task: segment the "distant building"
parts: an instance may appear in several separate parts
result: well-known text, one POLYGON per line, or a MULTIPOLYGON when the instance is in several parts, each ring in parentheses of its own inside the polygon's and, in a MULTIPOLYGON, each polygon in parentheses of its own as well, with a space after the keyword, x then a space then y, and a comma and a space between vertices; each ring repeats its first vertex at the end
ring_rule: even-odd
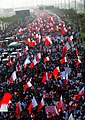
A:
POLYGON ((9 9, 0 9, 0 17, 9 17, 15 15, 15 11, 11 8, 9 9))

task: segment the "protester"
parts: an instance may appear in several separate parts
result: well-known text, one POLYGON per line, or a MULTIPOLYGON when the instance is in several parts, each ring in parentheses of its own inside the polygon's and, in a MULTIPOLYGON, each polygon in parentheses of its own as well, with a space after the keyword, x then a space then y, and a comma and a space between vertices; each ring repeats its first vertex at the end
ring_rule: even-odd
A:
POLYGON ((73 118, 80 120, 84 120, 85 118, 85 92, 84 94, 85 78, 85 62, 84 60, 85 56, 84 52, 85 52, 84 48, 82 44, 79 36, 76 31, 73 30, 71 25, 66 25, 64 21, 58 21, 58 19, 56 16, 50 15, 47 13, 40 13, 36 15, 38 16, 35 21, 31 24, 28 23, 25 27, 25 29, 20 27, 14 29, 12 34, 16 32, 17 37, 12 41, 19 41, 23 40, 24 44, 24 49, 21 50, 23 51, 18 52, 18 55, 14 58, 9 57, 9 61, 7 62, 10 62, 9 67, 7 63, 6 67, 6 71, 0 71, 0 119, 2 120, 4 119, 9 120, 14 119, 27 120, 25 119, 32 120, 65 120, 69 120, 69 119, 73 120, 73 118), (23 39, 20 37, 23 36, 23 39))

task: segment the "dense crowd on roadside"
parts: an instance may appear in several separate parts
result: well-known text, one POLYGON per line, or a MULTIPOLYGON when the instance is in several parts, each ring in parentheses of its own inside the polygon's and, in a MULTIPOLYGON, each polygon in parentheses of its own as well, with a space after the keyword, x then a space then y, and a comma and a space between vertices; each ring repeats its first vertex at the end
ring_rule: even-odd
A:
MULTIPOLYGON (((43 13, 39 15, 39 16, 31 25, 28 21, 28 23, 25 27, 24 31, 18 34, 16 41, 20 41, 20 36, 23 35, 24 47, 21 52, 21 56, 20 57, 16 57, 14 63, 13 62, 11 66, 5 66, 8 68, 7 71, 4 76, 0 74, 0 101, 6 92, 12 94, 12 98, 9 100, 11 101, 8 105, 8 112, 0 112, 0 120, 10 120, 14 119, 27 120, 68 120, 71 113, 76 120, 85 120, 85 94, 84 94, 78 99, 74 99, 74 95, 78 94, 81 90, 81 89, 85 87, 85 51, 84 47, 82 43, 82 39, 79 31, 77 32, 73 29, 73 25, 68 24, 67 26, 64 21, 58 21, 57 17, 46 13, 43 13), (50 113, 46 113, 45 107, 48 106, 56 106, 56 111, 57 109, 57 104, 59 101, 62 94, 63 106, 60 110, 55 113, 57 114, 50 113), (34 60, 35 56, 40 53, 41 54, 41 58, 40 58, 38 63, 31 68, 29 67, 31 63, 24 65, 25 60, 28 57, 31 62, 34 60), (29 110, 27 109, 32 99, 34 95, 38 105, 34 108, 32 108, 31 114, 29 114, 29 110), (10 77, 14 70, 15 71, 16 71, 16 76, 17 76, 16 80, 11 83, 10 82, 10 77), (45 104, 39 112, 38 111, 38 106, 41 101, 42 97, 44 100, 45 104), (29 39, 32 41, 37 41, 36 45, 30 47, 28 42, 27 44, 26 40, 29 39), (70 46, 70 47, 62 56, 63 47, 66 45, 67 41, 70 46), (20 103, 21 108, 20 110, 20 114, 17 115, 16 110, 16 103, 20 103), (51 43, 50 45, 46 45, 44 40, 46 36, 49 36, 51 43), (60 71, 55 77, 53 74, 53 72, 56 67, 59 67, 60 71), (50 75, 46 81, 42 82, 43 77, 46 73, 50 73, 50 75), (32 86, 24 90, 24 87, 29 80, 30 80, 32 86), (65 57, 68 59, 65 63, 61 64, 60 60, 65 57), (65 79, 63 78, 62 73, 62 72, 66 71, 67 75, 65 79), (68 37, 71 37, 69 36, 73 36, 72 41, 68 42, 68 37), (78 60, 78 58, 82 62, 76 66, 76 63, 78 60), (45 57, 49 57, 49 61, 44 61, 45 57), (65 33, 62 33, 62 29, 66 28, 64 29, 66 29, 65 33), (18 68, 18 66, 20 66, 20 70, 16 70, 16 67, 18 68), (37 33, 39 37, 34 37, 37 33), (26 49, 26 46, 28 46, 28 49, 26 49)), ((12 32, 16 34, 17 28, 14 28, 12 32)), ((9 33, 12 30, 10 29, 9 33)))

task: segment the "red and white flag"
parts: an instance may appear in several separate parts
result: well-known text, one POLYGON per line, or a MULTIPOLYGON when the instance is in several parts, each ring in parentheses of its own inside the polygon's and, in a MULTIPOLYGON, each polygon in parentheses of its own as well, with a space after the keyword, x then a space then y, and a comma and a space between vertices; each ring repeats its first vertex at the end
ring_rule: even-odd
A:
POLYGON ((8 65, 10 68, 12 61, 11 63, 11 59, 9 55, 8 58, 8 65))
POLYGON ((79 93, 80 96, 83 96, 84 94, 84 86, 79 93))
POLYGON ((63 21, 60 22, 61 25, 65 25, 65 22, 63 21))
POLYGON ((84 94, 84 86, 79 93, 74 95, 74 100, 77 100, 81 98, 84 94))
POLYGON ((39 61, 41 58, 41 53, 38 53, 36 56, 36 61, 39 61))
POLYGON ((25 56, 27 53, 27 52, 26 48, 24 48, 23 53, 25 56))
POLYGON ((65 57, 59 61, 61 62, 59 63, 63 64, 67 62, 67 58, 65 57))
POLYGON ((39 105, 38 106, 38 112, 40 112, 40 111, 43 107, 45 105, 44 101, 43 97, 39 105))
POLYGON ((48 74, 49 73, 45 72, 43 78, 42 79, 42 83, 45 83, 48 79, 48 74))
POLYGON ((81 64, 81 62, 79 58, 75 65, 75 66, 79 66, 77 65, 81 64))
POLYGON ((53 71, 53 73, 54 77, 58 75, 60 71, 59 67, 56 67, 53 71))
POLYGON ((28 81, 26 85, 24 87, 24 91, 26 91, 26 89, 32 87, 32 85, 30 81, 28 81))
POLYGON ((64 27, 61 31, 61 34, 64 35, 67 33, 67 29, 65 28, 64 27))
POLYGON ((14 64, 15 60, 15 56, 12 61, 12 64, 14 64))
POLYGON ((48 119, 52 117, 52 114, 51 113, 47 113, 47 117, 48 119))
POLYGON ((17 118, 20 118, 20 112, 22 111, 21 104, 22 103, 18 102, 16 104, 16 109, 15 114, 17 118))
POLYGON ((23 30, 21 27, 18 32, 20 34, 22 34, 23 30))
POLYGON ((63 101, 62 96, 61 94, 60 100, 57 105, 58 114, 60 112, 63 107, 63 101))
POLYGON ((57 110, 56 106, 54 106, 54 116, 59 115, 58 111, 57 110))
POLYGON ((78 49, 76 49, 76 54, 78 57, 78 49))
POLYGON ((48 57, 44 58, 44 62, 46 62, 50 61, 49 57, 47 56, 48 57))
POLYGON ((71 26, 70 25, 67 29, 67 30, 71 30, 71 26))
POLYGON ((36 115, 32 113, 31 116, 32 120, 36 117, 36 115))
POLYGON ((17 54, 17 58, 20 58, 22 54, 20 52, 17 54))
POLYGON ((32 109, 36 107, 37 106, 38 106, 37 102, 34 96, 33 97, 32 102, 30 104, 27 109, 28 109, 30 115, 32 113, 32 109))
POLYGON ((34 47, 36 44, 36 42, 34 41, 30 41, 29 44, 30 47, 34 47))
POLYGON ((10 83, 11 83, 17 79, 16 72, 17 71, 14 71, 11 76, 10 79, 10 83))
POLYGON ((68 119, 69 120, 74 120, 72 113, 71 113, 68 119))
POLYGON ((38 60, 37 62, 35 57, 33 61, 29 66, 29 68, 33 68, 38 62, 38 60))
POLYGON ((20 72, 21 71, 21 67, 22 66, 18 65, 16 67, 16 72, 20 72))
POLYGON ((74 100, 79 100, 81 98, 79 94, 75 94, 74 96, 74 100))
POLYGON ((44 41, 45 41, 45 46, 49 46, 52 45, 52 42, 50 37, 48 35, 44 41))
POLYGON ((0 112, 8 112, 8 104, 11 98, 12 98, 12 94, 11 94, 7 92, 8 93, 5 93, 1 101, 0 102, 0 112))
POLYGON ((73 36, 72 34, 69 38, 68 36, 68 43, 72 42, 73 38, 73 36))
POLYGON ((12 60, 8 61, 8 66, 10 67, 12 62, 10 61, 12 60))
POLYGON ((24 64, 25 65, 30 64, 31 63, 29 59, 29 56, 28 56, 25 61, 24 64))
POLYGON ((26 41, 25 39, 25 43, 27 44, 30 43, 30 39, 29 37, 26 41))
POLYGON ((67 50, 66 46, 63 46, 62 51, 62 59, 67 52, 67 50))
POLYGON ((28 107, 27 110, 28 108, 28 113, 31 114, 32 112, 32 102, 31 102, 28 107))

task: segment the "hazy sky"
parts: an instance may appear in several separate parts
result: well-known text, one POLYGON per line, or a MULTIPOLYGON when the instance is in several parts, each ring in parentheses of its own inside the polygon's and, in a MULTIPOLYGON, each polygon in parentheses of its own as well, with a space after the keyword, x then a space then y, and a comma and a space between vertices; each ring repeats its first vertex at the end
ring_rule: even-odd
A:
POLYGON ((59 3, 62 1, 62 2, 66 1, 67 3, 68 0, 4 0, 0 0, 0 8, 13 8, 26 7, 30 7, 38 5, 42 4, 40 5, 48 5, 46 4, 51 5, 55 4, 53 3, 57 4, 58 2, 59 1, 59 3))

